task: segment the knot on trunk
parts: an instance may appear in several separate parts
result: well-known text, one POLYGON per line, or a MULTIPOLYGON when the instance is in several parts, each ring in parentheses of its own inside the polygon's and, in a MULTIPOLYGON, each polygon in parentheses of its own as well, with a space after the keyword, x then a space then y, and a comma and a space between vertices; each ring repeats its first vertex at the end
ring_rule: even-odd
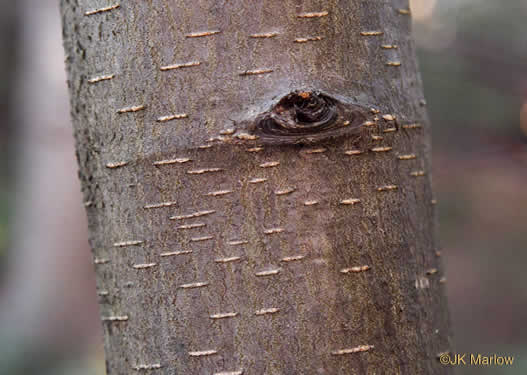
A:
POLYGON ((268 144, 305 144, 314 143, 329 138, 356 133, 361 126, 367 119, 367 110, 355 105, 343 102, 322 92, 314 91, 294 91, 283 97, 267 111, 260 114, 256 117, 249 129, 251 133, 256 136, 261 143, 268 144))

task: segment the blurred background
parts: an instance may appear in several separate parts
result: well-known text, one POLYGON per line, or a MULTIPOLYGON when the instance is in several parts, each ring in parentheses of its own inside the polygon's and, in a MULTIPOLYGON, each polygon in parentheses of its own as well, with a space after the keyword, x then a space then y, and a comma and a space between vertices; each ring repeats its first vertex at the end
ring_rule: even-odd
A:
MULTIPOLYGON (((515 356, 513 367, 459 367, 456 374, 527 374, 527 236, 527 31, 527 0, 412 0, 411 5, 418 53, 433 130, 434 187, 438 200, 439 228, 456 352, 495 353, 515 356)), ((66 88, 58 0, 0 0, 0 154, 2 162, 0 166, 0 374, 31 374, 104 375, 104 360, 92 260, 87 241, 86 222, 77 175, 66 88)))

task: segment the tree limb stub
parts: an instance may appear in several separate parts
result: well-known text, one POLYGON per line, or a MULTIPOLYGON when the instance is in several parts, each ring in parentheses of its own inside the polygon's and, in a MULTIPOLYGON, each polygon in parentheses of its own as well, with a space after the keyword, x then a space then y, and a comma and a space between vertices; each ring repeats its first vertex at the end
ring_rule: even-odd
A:
POLYGON ((299 90, 291 92, 283 97, 267 111, 257 116, 249 127, 250 133, 256 135, 260 143, 271 145, 302 144, 309 144, 335 137, 356 134, 368 117, 367 109, 356 105, 343 102, 325 93, 318 91, 299 90))

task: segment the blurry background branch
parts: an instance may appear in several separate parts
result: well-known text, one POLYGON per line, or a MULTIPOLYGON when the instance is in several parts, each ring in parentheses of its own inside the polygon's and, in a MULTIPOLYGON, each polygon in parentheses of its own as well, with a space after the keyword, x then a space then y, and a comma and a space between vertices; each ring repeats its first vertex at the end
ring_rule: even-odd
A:
POLYGON ((0 374, 55 374, 63 372, 64 359, 82 358, 99 338, 97 334, 100 328, 97 312, 94 278, 87 238, 87 227, 77 176, 66 89, 58 2, 52 0, 2 2, 2 16, 7 18, 5 26, 11 23, 11 33, 16 32, 19 37, 8 40, 10 48, 1 51, 5 54, 5 82, 13 82, 8 88, 9 117, 2 125, 2 145, 9 145, 9 150, 1 149, 9 163, 9 193, 1 196, 10 203, 9 252, 7 257, 2 257, 4 267, 0 308, 0 374))
MULTIPOLYGON (((12 106, 12 93, 15 82, 13 73, 16 65, 15 51, 18 44, 18 36, 19 32, 17 15, 18 3, 13 3, 7 0, 0 0, 0 114, 0 160, 8 160, 8 146, 13 132, 12 119, 13 115, 12 106)), ((8 186, 9 176, 11 172, 9 163, 2 163, 0 166, 0 297, 2 289, 1 287, 6 264, 7 235, 8 191, 8 186)))

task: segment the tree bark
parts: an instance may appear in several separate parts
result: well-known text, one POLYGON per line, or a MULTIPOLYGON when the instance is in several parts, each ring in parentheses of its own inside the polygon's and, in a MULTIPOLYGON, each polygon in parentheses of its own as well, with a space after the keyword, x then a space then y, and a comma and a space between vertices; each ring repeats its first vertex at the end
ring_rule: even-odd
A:
POLYGON ((80 171, 95 260, 109 374, 125 374, 134 370, 168 374, 442 374, 449 371, 438 362, 436 354, 449 350, 449 326, 439 259, 434 237, 434 202, 430 185, 429 132, 419 74, 410 35, 410 17, 406 0, 380 1, 160 1, 118 2, 61 0, 73 120, 80 171))

